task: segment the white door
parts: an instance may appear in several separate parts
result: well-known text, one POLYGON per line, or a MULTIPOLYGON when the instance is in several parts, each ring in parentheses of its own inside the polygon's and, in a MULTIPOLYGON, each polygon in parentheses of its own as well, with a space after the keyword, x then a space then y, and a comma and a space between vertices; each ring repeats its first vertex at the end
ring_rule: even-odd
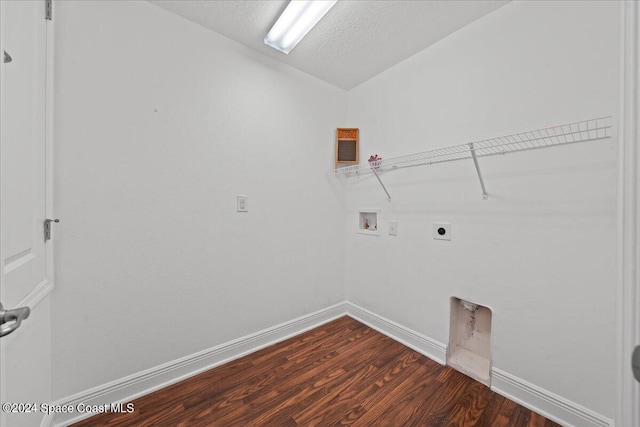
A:
MULTIPOLYGON (((0 426, 39 426, 44 416, 39 405, 50 403, 51 374, 50 369, 51 346, 50 339, 50 300, 48 293, 51 288, 50 267, 50 243, 44 243, 43 226, 47 211, 47 128, 46 124, 47 48, 47 22, 45 18, 45 0, 0 0, 0 301, 6 311, 28 305, 31 314, 16 330, 0 338, 0 426)), ((3 327, 15 325, 10 322, 3 327)))

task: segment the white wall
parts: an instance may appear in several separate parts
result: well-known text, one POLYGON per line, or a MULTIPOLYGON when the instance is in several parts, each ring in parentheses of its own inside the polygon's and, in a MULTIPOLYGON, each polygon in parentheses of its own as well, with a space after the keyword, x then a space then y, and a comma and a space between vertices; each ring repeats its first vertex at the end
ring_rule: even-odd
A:
POLYGON ((53 303, 53 398, 61 398, 237 338, 317 310, 343 300, 344 202, 326 182, 324 172, 332 167, 334 130, 346 119, 346 95, 344 91, 270 59, 144 1, 56 2, 56 32, 56 215, 61 219, 56 238, 56 285, 53 303), (236 194, 249 195, 249 213, 236 213, 236 194))
MULTIPOLYGON (((616 137, 609 140, 480 159, 490 198, 483 202, 472 161, 393 171, 382 176, 393 198, 389 203, 373 176, 349 180, 346 284, 348 300, 445 344, 448 340, 449 297, 456 296, 489 306, 493 311, 493 366, 608 417, 613 417, 615 389, 616 189, 616 137), (356 234, 358 207, 382 208, 382 237, 356 234), (452 242, 432 240, 431 222, 452 222, 452 242), (398 237, 387 236, 387 220, 398 220, 398 237)), ((362 158, 375 153, 387 158, 517 132, 617 113, 618 53, 618 2, 535 2, 514 2, 481 19, 349 92, 348 126, 360 127, 362 158)))
POLYGON ((362 158, 374 153, 389 157, 603 115, 616 115, 618 73, 617 2, 513 2, 347 93, 248 49, 143 1, 56 1, 56 215, 61 218, 56 237, 56 287, 52 300, 53 399, 60 399, 283 322, 341 301, 346 287, 347 300, 443 343, 448 341, 449 297, 458 296, 493 308, 493 366, 611 418, 614 410, 616 139, 480 160, 491 200, 482 201, 472 162, 453 163, 393 172, 383 176, 393 198, 389 204, 373 177, 349 179, 348 204, 338 183, 324 179, 332 165, 335 126, 360 127, 362 158), (382 208, 382 237, 355 234, 358 207, 382 208), (452 222, 452 242, 432 241, 431 222, 452 222), (235 195, 249 194, 249 213, 235 212, 235 195), (399 220, 399 237, 386 236, 386 220, 399 220))

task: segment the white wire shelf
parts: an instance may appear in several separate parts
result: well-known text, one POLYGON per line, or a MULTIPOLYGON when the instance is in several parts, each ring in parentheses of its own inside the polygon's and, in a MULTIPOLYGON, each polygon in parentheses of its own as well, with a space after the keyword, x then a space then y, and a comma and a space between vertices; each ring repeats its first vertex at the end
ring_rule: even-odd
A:
POLYGON ((577 122, 571 123, 504 136, 411 154, 370 163, 340 167, 327 174, 334 175, 375 174, 390 200, 389 194, 380 178, 379 173, 398 169, 473 158, 483 191, 483 198, 488 198, 477 160, 477 158, 570 144, 611 138, 611 116, 577 122))

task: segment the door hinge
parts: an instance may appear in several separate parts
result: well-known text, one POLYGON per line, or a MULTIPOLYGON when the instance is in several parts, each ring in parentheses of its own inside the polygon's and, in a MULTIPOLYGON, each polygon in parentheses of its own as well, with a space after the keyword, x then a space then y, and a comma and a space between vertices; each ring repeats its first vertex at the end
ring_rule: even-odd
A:
POLYGON ((45 219, 44 222, 44 238, 45 242, 49 240, 51 240, 51 223, 53 222, 58 223, 60 219, 51 220, 53 219, 45 219))
POLYGON ((45 0, 45 19, 48 20, 52 20, 52 0, 45 0))

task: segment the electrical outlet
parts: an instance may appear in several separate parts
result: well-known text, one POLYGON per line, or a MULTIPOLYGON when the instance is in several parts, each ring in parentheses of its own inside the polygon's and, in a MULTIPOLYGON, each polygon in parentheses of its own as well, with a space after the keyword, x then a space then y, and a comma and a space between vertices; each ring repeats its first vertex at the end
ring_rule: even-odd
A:
POLYGON ((433 223, 433 239, 442 240, 451 240, 451 223, 433 223))
POLYGON ((393 220, 388 222, 388 234, 393 236, 397 236, 397 234, 398 228, 397 230, 398 225, 397 221, 393 220))
POLYGON ((238 195, 237 198, 237 212, 248 212, 248 196, 246 195, 238 195))

